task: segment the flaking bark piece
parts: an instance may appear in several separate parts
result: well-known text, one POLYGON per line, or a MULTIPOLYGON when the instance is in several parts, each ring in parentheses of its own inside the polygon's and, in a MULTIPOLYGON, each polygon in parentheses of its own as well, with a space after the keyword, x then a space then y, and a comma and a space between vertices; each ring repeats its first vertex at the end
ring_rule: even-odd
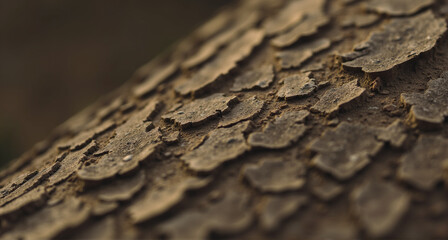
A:
POLYGON ((218 126, 219 127, 226 127, 246 120, 250 120, 261 112, 265 104, 265 102, 256 98, 255 96, 241 102, 236 105, 232 109, 230 112, 223 116, 218 126))
POLYGON ((144 121, 152 121, 153 119, 159 112, 164 105, 165 104, 161 101, 157 100, 153 100, 146 104, 140 112, 140 116, 142 116, 144 117, 144 121))
POLYGON ((246 121, 228 128, 219 128, 210 132, 208 136, 200 146, 180 158, 187 164, 189 169, 198 172, 211 172, 225 162, 235 159, 250 149, 243 134, 250 128, 250 121, 246 121))
POLYGON ((136 113, 123 124, 117 128, 115 136, 102 150, 105 154, 100 157, 96 163, 89 165, 85 165, 80 169, 77 172, 78 177, 84 180, 93 181, 98 181, 113 177, 118 174, 125 174, 137 168, 140 162, 153 157, 162 143, 161 139, 162 135, 158 127, 154 128, 147 132, 148 127, 153 123, 146 122, 148 117, 156 109, 149 105, 137 113, 136 113))
POLYGON ((307 129, 305 125, 299 123, 304 121, 309 114, 310 113, 306 110, 287 112, 276 118, 274 122, 270 122, 263 128, 262 132, 255 132, 250 134, 248 138, 248 142, 250 146, 256 147, 260 147, 272 149, 279 149, 287 147, 298 140, 302 136, 303 136, 307 129))
POLYGON ((257 164, 249 164, 243 167, 243 175, 248 181, 250 185, 262 192, 280 192, 297 190, 303 187, 305 183, 305 176, 306 169, 303 163, 296 161, 287 161, 280 159, 275 159, 273 160, 264 160, 257 164))
POLYGON ((244 33, 248 29, 254 26, 259 19, 261 15, 257 12, 253 12, 247 16, 246 16, 236 23, 232 27, 228 29, 208 40, 204 43, 194 55, 187 59, 182 63, 182 67, 188 69, 196 66, 206 61, 212 57, 220 48, 228 44, 240 34, 244 33))
POLYGON ((115 99, 107 105, 97 110, 95 118, 99 121, 104 121, 109 118, 115 113, 119 110, 119 109, 125 102, 123 98, 120 97, 115 99))
POLYGON ((124 201, 129 200, 133 196, 139 191, 140 191, 145 184, 145 176, 144 171, 139 171, 135 176, 129 177, 123 179, 119 179, 107 185, 99 187, 101 188, 96 191, 96 194, 100 200, 107 201, 124 201))
POLYGON ((15 213, 26 207, 40 205, 44 203, 46 197, 46 193, 44 188, 42 185, 31 190, 20 197, 16 200, 6 205, 7 206, 0 207, 0 217, 7 215, 10 215, 15 213))
POLYGON ((123 175, 137 168, 141 162, 152 157, 156 152, 158 148, 162 143, 161 139, 162 135, 158 127, 148 132, 144 131, 146 127, 142 126, 141 128, 132 129, 128 129, 128 131, 116 136, 106 147, 108 153, 100 158, 98 162, 87 166, 85 165, 80 169, 77 172, 78 177, 84 180, 91 181, 99 181, 111 178, 118 174, 123 175))
POLYGON ((312 106, 311 111, 313 111, 328 114, 330 115, 338 111, 342 106, 351 102, 360 97, 365 91, 365 89, 357 86, 357 80, 353 80, 353 81, 346 83, 342 86, 329 89, 324 94, 314 106, 312 106))
POLYGON ((221 53, 211 61, 201 68, 198 72, 193 75, 193 77, 176 86, 175 90, 182 95, 185 95, 199 91, 213 84, 219 77, 227 74, 238 65, 236 64, 250 55, 253 49, 261 43, 265 35, 263 30, 255 29, 251 29, 245 33, 220 52, 221 53))
POLYGON ((171 121, 183 128, 198 125, 208 120, 217 116, 222 113, 226 112, 230 109, 229 104, 236 102, 237 100, 236 96, 226 96, 222 93, 216 93, 208 97, 196 100, 180 108, 165 114, 161 117, 166 121, 171 121))
POLYGON ((389 142, 392 147, 398 148, 402 147, 407 137, 407 135, 405 132, 405 127, 401 120, 397 120, 385 128, 379 128, 378 131, 377 135, 378 139, 382 141, 389 142))
POLYGON ((317 33, 319 28, 329 23, 329 17, 325 14, 323 10, 326 0, 304 0, 296 2, 301 5, 300 12, 296 13, 298 15, 303 14, 305 15, 301 21, 296 24, 291 29, 284 33, 271 40, 271 44, 276 47, 282 48, 290 46, 297 42, 304 37, 308 37, 317 33))
POLYGON ((163 141, 167 144, 173 144, 178 142, 180 138, 180 133, 179 131, 176 131, 169 133, 163 136, 163 141))
POLYGON ((396 186, 390 183, 383 182, 379 180, 367 182, 355 189, 352 193, 353 208, 361 223, 371 237, 385 237, 395 227, 406 212, 408 210, 410 202, 410 196, 402 190, 396 186))
POLYGON ((32 151, 27 151, 19 157, 12 160, 5 166, 0 170, 0 196, 2 196, 5 189, 5 185, 9 185, 14 178, 18 175, 17 171, 26 165, 33 161, 33 157, 35 153, 32 151))
POLYGON ((369 10, 388 15, 393 16, 398 16, 411 15, 418 12, 420 10, 433 4, 434 4, 434 0, 371 0, 367 2, 366 7, 369 10))
POLYGON ((413 120, 417 123, 425 123, 433 125, 441 125, 444 121, 445 117, 448 116, 448 72, 445 72, 439 79, 431 80, 427 83, 428 87, 425 93, 401 93, 401 101, 406 105, 411 105, 410 114, 413 120))
POLYGON ((0 189, 0 199, 3 198, 13 192, 18 188, 31 179, 32 179, 40 172, 38 171, 30 171, 22 173, 21 173, 14 176, 8 181, 4 181, 5 185, 1 188, 0 189))
POLYGON ((307 204, 308 200, 307 196, 299 195, 292 195, 290 196, 269 196, 264 198, 259 214, 260 224, 262 228, 266 231, 273 231, 277 229, 282 223, 286 219, 291 216, 299 209, 307 204))
POLYGON ((249 90, 257 88, 264 89, 268 87, 273 82, 275 74, 272 65, 267 65, 256 69, 245 72, 241 75, 236 78, 234 83, 230 91, 237 92, 245 90, 249 90))
POLYGON ((400 161, 400 165, 397 173, 399 178, 422 190, 430 190, 434 188, 438 181, 441 181, 443 176, 443 162, 448 160, 448 140, 441 137, 426 136, 422 134, 419 138, 413 150, 410 152, 404 155, 400 161))
POLYGON ((193 239, 200 240, 207 239, 210 233, 227 234, 235 234, 244 230, 249 227, 253 220, 253 215, 247 205, 249 200, 249 196, 243 193, 239 193, 230 191, 225 196, 220 202, 209 206, 203 211, 191 210, 183 213, 160 225, 159 232, 163 233, 169 236, 169 239, 175 240, 188 239, 193 239))
POLYGON ((314 78, 310 78, 310 73, 299 73, 282 79, 283 85, 277 93, 277 97, 279 98, 292 99, 290 98, 303 97, 308 96, 316 90, 317 86, 314 78))
MULTIPOLYGON (((324 69, 324 64, 322 62, 318 62, 318 63, 309 64, 306 66, 305 66, 300 70, 302 73, 311 72, 323 71, 324 69)), ((323 84, 322 83, 321 81, 318 86, 318 88, 319 88, 323 87, 319 85, 323 84)), ((325 82, 328 84, 329 83, 328 79, 322 82, 325 82)))
POLYGON ((50 176, 60 167, 60 163, 57 162, 49 166, 46 166, 41 169, 37 171, 32 175, 28 175, 26 181, 22 182, 17 188, 13 188, 13 190, 9 192, 2 197, 0 199, 0 206, 3 206, 19 198, 26 193, 31 190, 38 186, 45 180, 50 176))
POLYGON ((282 70, 283 69, 298 68, 306 61, 312 57, 315 54, 327 49, 331 46, 331 40, 324 38, 319 39, 304 43, 294 47, 282 50, 276 53, 276 57, 279 61, 282 70))
POLYGON ((130 113, 131 112, 136 109, 137 105, 135 101, 129 101, 127 102, 120 107, 120 112, 125 115, 126 114, 130 113))
POLYGON ((151 93, 152 92, 161 84, 170 77, 174 75, 177 71, 179 67, 179 63, 175 62, 174 63, 168 64, 164 66, 153 74, 146 78, 143 82, 138 85, 134 87, 133 92, 134 95, 140 98, 151 93))
POLYGON ((233 16, 231 11, 223 11, 218 13, 208 21, 206 22, 197 29, 193 34, 193 36, 197 39, 202 41, 210 38, 216 35, 220 32, 224 30, 233 20, 233 16))
POLYGON ((82 163, 86 159, 86 154, 90 152, 92 148, 95 149, 98 147, 96 141, 92 141, 86 146, 86 150, 74 152, 71 152, 60 161, 60 166, 55 172, 55 173, 50 176, 48 180, 48 185, 53 186, 58 184, 70 177, 74 173, 81 167, 82 163))
POLYGON ((340 180, 344 180, 352 177, 357 172, 370 163, 370 157, 375 156, 383 146, 383 143, 376 139, 376 135, 375 129, 360 124, 356 124, 343 122, 334 129, 325 131, 323 135, 310 144, 309 149, 318 154, 312 159, 311 163, 318 168, 333 175, 340 180))
POLYGON ((70 198, 58 205, 50 207, 47 207, 36 213, 24 219, 3 235, 2 238, 7 239, 21 239, 25 240, 36 239, 52 239, 62 232, 69 229, 77 227, 83 223, 88 219, 90 210, 89 207, 76 198, 70 198))
POLYGON ((322 174, 314 173, 310 175, 309 180, 309 187, 311 191, 311 193, 320 199, 324 201, 329 201, 333 199, 342 193, 343 189, 342 185, 341 185, 335 181, 323 176, 322 174))
POLYGON ((360 13, 361 14, 348 15, 344 18, 341 24, 344 27, 350 27, 354 26, 360 28, 366 27, 371 25, 377 22, 380 18, 380 16, 376 14, 360 13))
POLYGON ((189 177, 183 180, 176 183, 172 183, 168 186, 164 186, 163 188, 154 189, 150 189, 138 200, 130 205, 128 209, 128 213, 132 222, 135 223, 140 223, 151 219, 160 215, 164 213, 179 203, 184 198, 187 191, 192 190, 199 189, 205 187, 210 181, 207 179, 201 179, 193 177, 189 177))
POLYGON ((292 1, 287 5, 275 16, 266 20, 263 24, 263 28, 265 29, 267 35, 274 35, 280 33, 289 29, 299 22, 305 17, 305 13, 303 7, 303 1, 292 1))
POLYGON ((126 114, 132 112, 137 106, 136 101, 134 100, 129 99, 126 103, 121 106, 119 110, 122 114, 126 114))
POLYGON ((115 128, 116 124, 114 122, 110 121, 106 121, 95 127, 89 130, 83 131, 79 133, 74 137, 62 143, 57 147, 60 149, 69 149, 72 151, 80 150, 81 149, 88 145, 94 138, 114 128, 115 128))
POLYGON ((395 19, 385 26, 383 30, 372 33, 366 41, 355 47, 353 52, 343 55, 342 57, 344 61, 343 66, 349 68, 360 68, 367 73, 373 73, 384 72, 390 70, 396 66, 406 62, 416 57, 420 54, 433 48, 438 40, 446 31, 446 23, 444 19, 435 17, 431 11, 427 11, 413 17, 395 19))

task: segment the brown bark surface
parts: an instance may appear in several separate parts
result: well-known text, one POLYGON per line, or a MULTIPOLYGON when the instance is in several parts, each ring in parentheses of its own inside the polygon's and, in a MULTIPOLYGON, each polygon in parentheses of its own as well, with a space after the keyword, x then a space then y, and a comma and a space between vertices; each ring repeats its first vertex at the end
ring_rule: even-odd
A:
POLYGON ((75 116, 59 127, 48 137, 0 173, 0 236, 4 239, 228 239, 443 239, 448 238, 448 129, 445 118, 448 114, 448 53, 446 30, 447 5, 442 1, 398 0, 327 0, 246 0, 225 9, 172 49, 139 69, 125 85, 75 116))

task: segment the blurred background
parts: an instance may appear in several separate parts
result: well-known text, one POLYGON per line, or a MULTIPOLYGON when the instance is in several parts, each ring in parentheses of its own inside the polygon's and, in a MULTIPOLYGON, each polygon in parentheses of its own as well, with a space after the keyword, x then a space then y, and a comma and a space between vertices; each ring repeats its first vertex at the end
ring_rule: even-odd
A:
POLYGON ((185 36, 210 17, 230 0, 165 0, 161 1, 149 0, 27 0, 0 0, 0 167, 32 146, 36 142, 45 138, 53 128, 103 95, 117 87, 129 78, 136 69, 181 38, 185 36))

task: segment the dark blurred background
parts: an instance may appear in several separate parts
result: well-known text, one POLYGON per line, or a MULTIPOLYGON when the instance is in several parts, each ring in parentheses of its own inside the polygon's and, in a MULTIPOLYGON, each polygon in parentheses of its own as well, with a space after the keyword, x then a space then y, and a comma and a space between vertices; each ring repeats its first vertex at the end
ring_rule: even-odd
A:
POLYGON ((229 2, 229 0, 107 0, 0 0, 0 166, 9 160, 18 156, 38 141, 44 139, 53 128, 103 95, 120 85, 129 78, 136 69, 194 29, 213 15, 220 7, 229 2))

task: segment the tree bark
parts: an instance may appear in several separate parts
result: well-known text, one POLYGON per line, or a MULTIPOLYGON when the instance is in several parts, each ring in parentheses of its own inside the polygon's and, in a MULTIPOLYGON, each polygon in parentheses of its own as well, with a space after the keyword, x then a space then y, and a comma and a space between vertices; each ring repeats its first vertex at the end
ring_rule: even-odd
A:
POLYGON ((246 0, 224 9, 184 40, 138 70, 126 84, 61 125, 46 139, 14 161, 0 173, 0 233, 3 239, 202 239, 213 238, 264 239, 441 239, 448 238, 447 174, 448 168, 448 143, 445 118, 448 114, 448 49, 446 33, 446 6, 442 1, 400 0, 338 1, 314 0, 246 0))

